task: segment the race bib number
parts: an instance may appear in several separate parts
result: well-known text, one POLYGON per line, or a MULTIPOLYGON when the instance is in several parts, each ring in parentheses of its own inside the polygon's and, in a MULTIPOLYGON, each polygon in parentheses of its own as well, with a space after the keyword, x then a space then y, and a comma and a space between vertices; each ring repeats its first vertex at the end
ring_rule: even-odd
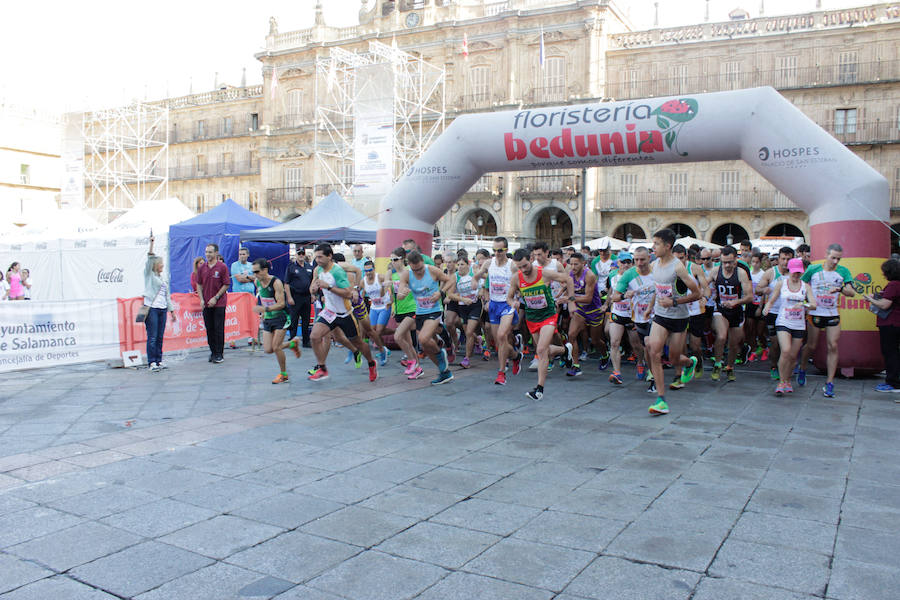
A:
POLYGON ((477 300, 477 291, 473 290, 470 290, 463 293, 462 294, 463 297, 473 301, 477 300))
POLYGON ((720 294, 721 301, 723 304, 730 301, 733 302, 738 300, 738 296, 736 295, 724 294, 720 294))
POLYGON ((803 321, 804 317, 804 307, 800 304, 788 307, 783 307, 782 310, 784 313, 784 319, 791 321, 803 321))
POLYGON ((276 304, 276 299, 274 298, 268 298, 260 297, 260 301, 262 305, 263 306, 267 308, 272 306, 276 304))
POLYGON ((639 316, 643 316, 648 310, 650 305, 647 303, 638 302, 636 305, 636 312, 639 316))
POLYGON ((509 289, 509 284, 502 282, 496 282, 492 281, 490 284, 490 290, 492 295, 498 296, 507 294, 509 289))
POLYGON ((817 295, 816 298, 817 305, 821 308, 832 309, 836 307, 836 302, 835 295, 828 294, 826 295, 817 295))
POLYGON ((394 280, 396 281, 392 281, 392 285, 394 293, 397 294, 399 291, 399 283, 401 282, 394 280))
POLYGON ((613 304, 614 311, 624 312, 626 313, 631 311, 631 307, 630 303, 626 301, 616 302, 613 304))
POLYGON ((332 323, 338 315, 335 312, 328 308, 324 308, 320 313, 319 316, 328 323, 332 323))
POLYGON ((656 291, 657 296, 664 298, 672 298, 673 294, 672 285, 668 284, 663 284, 655 283, 656 291))
POLYGON ((417 308, 423 310, 427 310, 431 309, 435 307, 437 301, 433 300, 429 297, 417 297, 416 302, 417 308))
POLYGON ((548 304, 545 295, 541 294, 536 296, 528 296, 524 297, 525 302, 526 306, 530 309, 540 309, 547 308, 548 304))
POLYGON ((370 299, 371 301, 371 309, 382 309, 385 305, 382 297, 375 297, 370 299))

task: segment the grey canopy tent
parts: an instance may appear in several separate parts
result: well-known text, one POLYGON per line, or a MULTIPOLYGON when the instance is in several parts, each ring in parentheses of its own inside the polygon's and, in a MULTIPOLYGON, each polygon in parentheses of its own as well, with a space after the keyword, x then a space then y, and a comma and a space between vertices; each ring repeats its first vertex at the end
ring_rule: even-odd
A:
POLYGON ((305 214, 285 223, 266 228, 240 231, 241 241, 261 242, 294 243, 300 245, 307 245, 324 242, 371 243, 376 242, 377 223, 349 206, 336 192, 332 192, 305 214))

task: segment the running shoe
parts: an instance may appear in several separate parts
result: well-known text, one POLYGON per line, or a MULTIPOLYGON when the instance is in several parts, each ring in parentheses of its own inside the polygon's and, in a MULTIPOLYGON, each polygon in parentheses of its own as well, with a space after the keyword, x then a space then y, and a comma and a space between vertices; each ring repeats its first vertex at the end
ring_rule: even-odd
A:
POLYGON ((663 398, 658 398, 657 402, 649 407, 648 411, 651 415, 656 416, 667 414, 669 413, 669 409, 666 403, 663 398))
POLYGON ((450 348, 445 350, 447 363, 450 364, 454 363, 456 360, 456 353, 452 346, 452 344, 450 348))
POLYGON ((771 368, 770 371, 770 378, 773 380, 778 380, 780 377, 779 372, 777 368, 771 368))
POLYGON ((276 378, 272 380, 272 384, 278 384, 286 382, 290 381, 289 380, 288 376, 282 373, 279 373, 276 377, 276 378))
POLYGON ((671 382, 668 389, 675 390, 679 390, 684 388, 686 384, 684 382, 681 377, 675 377, 677 378, 671 382))
POLYGON ((747 358, 747 362, 749 363, 754 362, 758 359, 758 354, 754 351, 749 354, 747 358))
POLYGON ((885 383, 881 383, 874 387, 874 391, 878 392, 889 393, 893 393, 897 392, 900 393, 900 388, 895 388, 889 384, 885 383))
POLYGON ((372 382, 376 381, 378 375, 377 372, 377 366, 374 361, 368 366, 369 376, 369 381, 372 382))
POLYGON ((504 371, 499 371, 496 378, 494 382, 497 385, 506 385, 506 375, 504 371))
POLYGON ((792 384, 788 383, 783 385, 783 389, 785 393, 793 393, 794 389, 793 391, 792 384))
POLYGON ((566 375, 570 377, 576 377, 582 375, 582 371, 579 365, 573 363, 572 367, 567 370, 566 375))
POLYGON ((729 382, 735 382, 736 380, 735 370, 732 368, 726 368, 725 371, 728 383, 729 382))
POLYGON ((645 380, 647 375, 647 370, 646 366, 642 364, 638 364, 636 367, 636 380, 645 380))
POLYGON ((149 366, 149 371, 153 372, 157 372, 160 371, 160 366, 156 363, 150 363, 149 366))
POLYGON ((445 349, 441 349, 436 356, 437 364, 439 373, 445 373, 448 369, 448 365, 447 352, 445 349))
POLYGON ((797 375, 797 381, 799 386, 805 386, 806 380, 806 370, 802 369, 799 369, 797 375))
POLYGON ((549 360, 548 363, 547 367, 547 371, 548 373, 552 371, 554 367, 554 364, 552 360, 549 360))
POLYGON ((537 401, 541 400, 543 397, 543 391, 539 387, 535 387, 534 389, 525 393, 526 397, 532 400, 537 401))
POLYGON ((823 393, 824 397, 830 398, 834 397, 834 386, 833 382, 827 382, 823 388, 823 393))
POLYGON ((562 358, 560 366, 563 367, 571 368, 573 364, 573 346, 571 343, 567 342, 564 347, 565 347, 565 353, 562 358))
POLYGON ((318 365, 314 365, 307 371, 307 375, 314 375, 318 369, 318 365))
POLYGON ((408 366, 407 367, 404 372, 404 374, 408 376, 412 374, 418 367, 418 363, 416 362, 409 362, 408 366))
POLYGON ((800 370, 800 368, 799 363, 796 364, 792 372, 793 375, 797 375, 800 370))
POLYGON ((379 366, 385 366, 387 362, 387 350, 380 352, 377 356, 379 364, 379 366))
POLYGON ((313 374, 308 377, 309 380, 316 381, 321 381, 329 378, 328 372, 319 366, 313 374))
POLYGON ((423 375, 424 371, 421 366, 417 363, 412 371, 407 376, 408 380, 413 380, 417 379, 423 375))
POLYGON ((633 353, 626 358, 626 362, 631 363, 635 363, 637 360, 637 356, 633 353))
POLYGON ((466 369, 470 368, 470 363, 469 358, 465 357, 466 358, 463 358, 460 364, 462 368, 466 369))
POLYGON ((779 382, 775 389, 774 395, 778 397, 782 397, 784 394, 784 386, 779 382))
POLYGON ((517 332, 514 337, 513 349, 518 353, 521 354, 524 345, 522 336, 517 332))
POLYGON ((400 365, 404 367, 409 367, 411 363, 408 358, 404 355, 404 356, 400 361, 400 365))
POLYGON ((359 352, 355 352, 354 354, 355 364, 355 368, 361 368, 362 364, 363 358, 362 354, 359 352))
MULTIPOLYGON (((521 363, 522 355, 520 351, 518 356, 512 360, 512 375, 518 375, 520 371, 521 367, 521 363)), ((517 336, 520 337, 522 336, 517 336)))
POLYGON ((538 360, 536 356, 535 358, 533 358, 528 367, 528 371, 536 371, 538 368, 538 360))
POLYGON ((651 380, 648 387, 647 392, 649 393, 653 393, 653 394, 657 393, 657 390, 656 386, 655 381, 651 380))
POLYGON ((601 356, 599 360, 598 367, 599 370, 605 370, 609 365, 610 359, 609 352, 605 356, 601 356))
POLYGON ((290 347, 291 351, 292 351, 296 358, 300 358, 302 354, 301 347, 301 341, 299 337, 294 337, 291 341, 295 346, 290 347))
POLYGON ((579 360, 582 361, 583 361, 587 360, 588 356, 588 354, 586 351, 582 351, 579 356, 579 360))
POLYGON ((440 385, 452 381, 454 377, 451 371, 447 370, 441 372, 437 378, 431 381, 431 385, 440 385))
POLYGON ((681 377, 681 382, 684 384, 690 382, 693 377, 694 372, 698 363, 697 357, 690 357, 691 362, 691 366, 683 370, 681 377))
POLYGON ((214 358, 212 362, 215 364, 220 364, 224 362, 224 357, 220 356, 218 356, 214 358))
POLYGON ((613 371, 613 372, 609 377, 609 381, 612 383, 621 385, 622 383, 623 385, 623 380, 621 374, 617 371, 613 371))
POLYGON ((490 361, 491 359, 491 353, 489 350, 485 349, 482 354, 482 357, 484 361, 490 361))
POLYGON ((348 349, 347 354, 347 355, 344 361, 344 364, 348 364, 352 361, 354 360, 354 355, 353 351, 349 350, 348 349))
POLYGON ((164 370, 168 368, 168 367, 165 363, 161 362, 159 362, 158 364, 157 362, 157 366, 160 370, 164 370))
POLYGON ((713 367, 712 372, 710 377, 712 381, 717 382, 721 379, 720 378, 722 367, 722 363, 718 362, 715 362, 713 367))
POLYGON ((769 360, 769 348, 764 348, 760 356, 760 362, 765 362, 769 360))
POLYGON ((696 380, 702 379, 703 373, 703 361, 702 356, 698 358, 698 364, 694 370, 693 379, 696 380))

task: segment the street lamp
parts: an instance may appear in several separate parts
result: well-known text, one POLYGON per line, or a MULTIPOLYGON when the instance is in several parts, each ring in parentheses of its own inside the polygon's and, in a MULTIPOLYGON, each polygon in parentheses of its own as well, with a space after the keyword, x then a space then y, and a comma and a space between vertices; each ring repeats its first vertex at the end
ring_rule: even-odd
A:
POLYGON ((734 240, 734 238, 732 234, 730 232, 726 237, 726 244, 730 246, 733 244, 734 240))
POLYGON ((484 226, 484 220, 482 216, 480 214, 477 218, 476 223, 477 227, 481 228, 482 227, 484 226))
POLYGON ((626 236, 626 240, 629 244, 632 242, 633 238, 632 234, 630 233, 629 232, 626 236))
POLYGON ((556 226, 558 222, 557 215, 556 213, 552 213, 550 217, 550 222, 551 226, 556 226))

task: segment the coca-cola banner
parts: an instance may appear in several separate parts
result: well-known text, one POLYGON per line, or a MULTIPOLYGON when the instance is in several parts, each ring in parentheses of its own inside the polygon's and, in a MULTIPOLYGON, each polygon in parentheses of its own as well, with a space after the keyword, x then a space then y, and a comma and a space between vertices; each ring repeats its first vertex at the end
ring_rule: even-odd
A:
MULTIPOLYGON (((149 242, 139 239, 130 240, 112 239, 98 239, 96 240, 64 241, 62 246, 63 284, 64 298, 128 298, 142 295, 144 286, 143 276, 149 242)), ((165 256, 166 248, 157 240, 157 254, 165 256)))
POLYGON ((91 301, 25 302, 5 302, 0 313, 0 372, 119 358, 120 350, 117 305, 115 300, 89 300, 91 301))

